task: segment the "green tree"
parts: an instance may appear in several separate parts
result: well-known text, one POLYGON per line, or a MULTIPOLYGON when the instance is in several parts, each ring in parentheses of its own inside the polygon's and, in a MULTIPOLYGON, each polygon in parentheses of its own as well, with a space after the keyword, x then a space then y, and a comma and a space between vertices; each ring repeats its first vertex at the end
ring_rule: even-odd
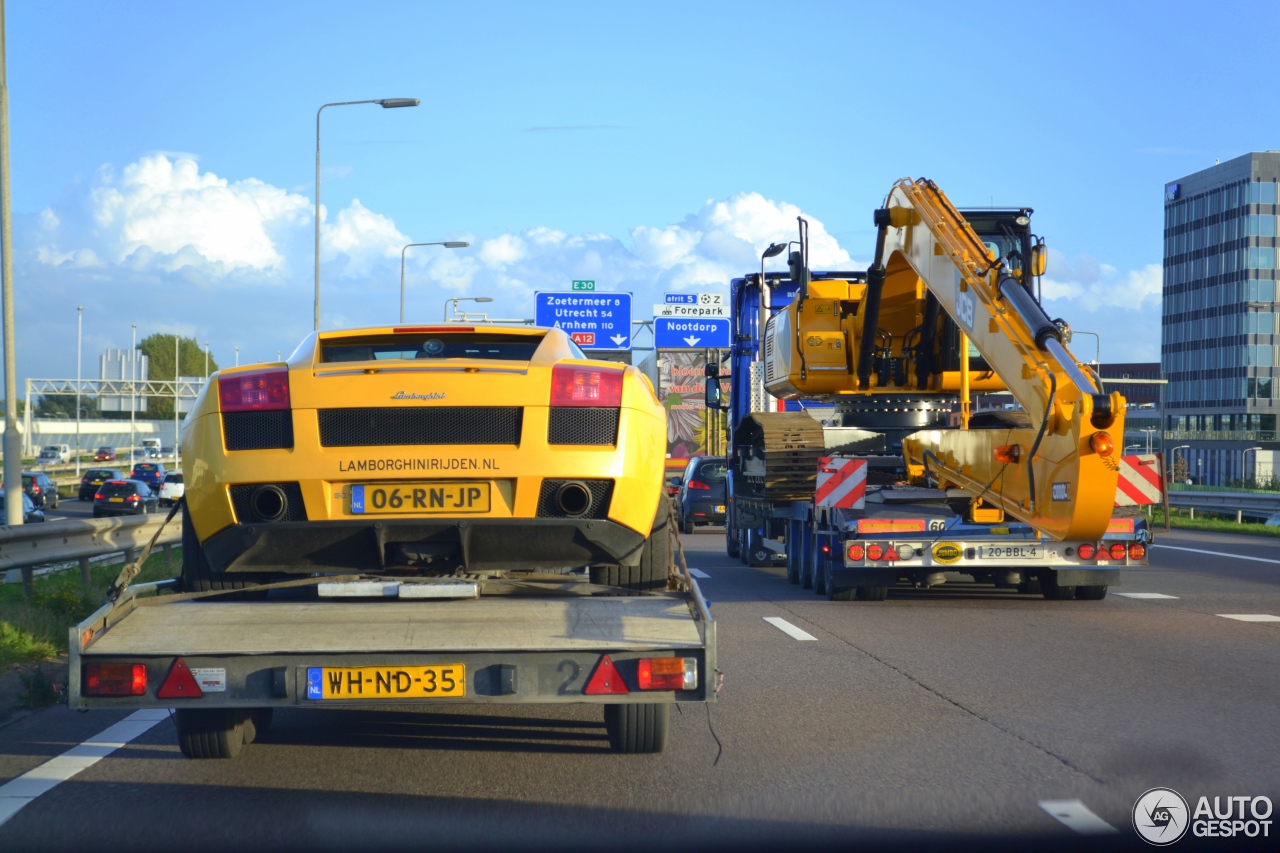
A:
MULTIPOLYGON (((175 375, 174 350, 175 335, 156 333, 139 342, 136 348, 149 358, 148 378, 152 380, 171 380, 178 376, 205 377, 205 351, 194 338, 179 338, 179 370, 175 375)), ((151 396, 148 400, 147 416, 154 419, 172 419, 174 414, 172 398, 151 396)), ((211 354, 208 361, 208 367, 210 374, 220 369, 211 354)))
MULTIPOLYGON (((34 411, 35 417, 75 419, 76 395, 72 394, 50 394, 41 396, 34 411)), ((81 394, 80 400, 81 418, 95 418, 99 417, 97 398, 81 394)))

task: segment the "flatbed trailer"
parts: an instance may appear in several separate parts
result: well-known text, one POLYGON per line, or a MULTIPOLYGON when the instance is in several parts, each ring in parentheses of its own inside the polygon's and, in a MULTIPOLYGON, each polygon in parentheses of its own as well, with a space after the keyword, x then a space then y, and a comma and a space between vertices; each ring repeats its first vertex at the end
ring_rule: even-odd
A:
POLYGON ((180 743, 193 727, 263 725, 273 708, 460 703, 601 703, 615 751, 659 752, 664 745, 670 703, 714 701, 716 690, 716 627, 696 581, 684 571, 661 593, 623 595, 574 575, 478 581, 472 598, 409 597, 439 593, 443 584, 401 583, 383 578, 340 583, 319 578, 272 591, 265 601, 227 601, 216 595, 163 595, 177 587, 176 580, 136 585, 70 630, 69 705, 78 709, 174 708, 177 712, 180 743), (321 582, 339 596, 321 598, 321 582))

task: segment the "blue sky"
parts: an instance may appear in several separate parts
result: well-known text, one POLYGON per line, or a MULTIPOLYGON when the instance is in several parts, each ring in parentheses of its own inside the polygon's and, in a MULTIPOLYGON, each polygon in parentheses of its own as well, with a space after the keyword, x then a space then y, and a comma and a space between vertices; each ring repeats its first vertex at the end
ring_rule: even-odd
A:
POLYGON ((493 295, 509 316, 529 316, 533 289, 564 289, 576 277, 635 292, 642 307, 664 290, 713 290, 751 267, 763 244, 792 236, 797 211, 816 221, 818 263, 865 265, 872 248, 871 212, 899 176, 933 177, 959 205, 1029 205, 1054 251, 1047 289, 1051 312, 1103 335, 1106 361, 1157 359, 1163 183, 1223 159, 1280 145, 1264 61, 1270 50, 1252 26, 1274 13, 1273 4, 1085 3, 1000 7, 946 3, 581 3, 44 3, 10 0, 7 11, 19 376, 74 376, 75 305, 85 305, 85 373, 93 376, 101 349, 128 345, 131 322, 144 334, 177 331, 208 341, 220 362, 264 360, 292 349, 311 326, 315 109, 324 102, 401 96, 422 98, 418 109, 335 108, 324 117, 324 326, 395 321, 398 309, 399 247, 410 241, 470 239, 466 251, 410 250, 409 318, 437 319, 446 296, 493 295))

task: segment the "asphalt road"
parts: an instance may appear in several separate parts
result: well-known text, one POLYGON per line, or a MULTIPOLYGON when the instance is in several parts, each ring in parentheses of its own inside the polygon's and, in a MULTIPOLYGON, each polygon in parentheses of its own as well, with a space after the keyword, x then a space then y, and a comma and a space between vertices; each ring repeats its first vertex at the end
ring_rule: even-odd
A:
MULTIPOLYGON (((1219 614, 1280 616, 1280 551, 1275 540, 1193 533, 1162 534, 1147 570, 1131 572, 1104 602, 1054 602, 959 581, 931 591, 894 590, 886 602, 829 602, 786 582, 783 569, 749 569, 723 555, 721 534, 684 536, 690 564, 709 576, 700 582, 719 624, 720 664, 727 677, 718 704, 688 705, 673 715, 671 743, 660 757, 609 754, 599 712, 588 707, 437 707, 417 711, 349 710, 277 712, 275 727, 234 761, 189 761, 179 755, 168 719, 27 805, 0 827, 0 849, 349 848, 459 846, 786 847, 863 842, 891 847, 931 844, 1144 848, 1131 827, 1134 800, 1153 786, 1171 787, 1187 798, 1261 794, 1280 801, 1280 622, 1241 621, 1219 614), (816 639, 799 640, 764 619, 773 616, 816 639), (1072 829, 1102 828, 1099 819, 1118 833, 1087 838, 1072 829), (1115 592, 1158 594, 1164 598, 1123 598, 1115 592), (1045 801, 1079 801, 1079 805, 1041 807, 1045 801)), ((0 728, 0 782, 24 773, 116 723, 126 714, 54 708, 0 728)))

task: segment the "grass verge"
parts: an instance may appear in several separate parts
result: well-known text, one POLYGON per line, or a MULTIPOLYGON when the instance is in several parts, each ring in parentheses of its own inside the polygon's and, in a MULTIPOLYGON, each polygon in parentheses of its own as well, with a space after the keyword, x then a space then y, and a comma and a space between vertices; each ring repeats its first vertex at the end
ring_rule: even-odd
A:
MULTIPOLYGON (((1194 530, 1221 533, 1257 535, 1280 538, 1280 527, 1273 526, 1269 527, 1261 523, 1244 522, 1239 524, 1232 520, 1217 518, 1207 518, 1202 515, 1192 520, 1184 510, 1172 509, 1170 515, 1170 526, 1174 529, 1194 530)), ((1164 513, 1162 508, 1156 506, 1151 524, 1157 535, 1164 524, 1164 513)))

